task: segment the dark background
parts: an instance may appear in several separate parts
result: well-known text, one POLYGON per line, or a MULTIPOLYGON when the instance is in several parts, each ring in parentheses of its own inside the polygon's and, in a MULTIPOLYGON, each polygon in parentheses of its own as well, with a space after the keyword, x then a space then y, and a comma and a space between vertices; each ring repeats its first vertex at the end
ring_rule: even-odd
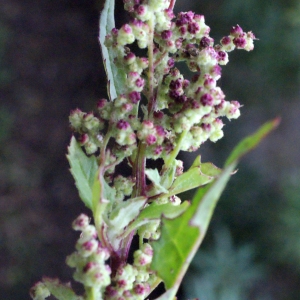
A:
MULTIPOLYGON (((202 161, 211 161, 221 167, 233 146, 244 136, 253 132, 265 121, 278 116, 282 118, 281 126, 239 165, 239 171, 232 179, 217 208, 210 231, 182 289, 180 299, 198 295, 201 300, 270 299, 300 299, 300 183, 299 131, 300 91, 299 86, 300 54, 300 3, 295 0, 279 0, 269 1, 249 0, 183 1, 177 0, 176 11, 192 10, 206 16, 206 22, 211 28, 211 35, 217 41, 229 32, 231 26, 238 24, 246 31, 252 30, 258 38, 253 52, 237 51, 230 53, 230 64, 224 68, 220 84, 228 99, 238 99, 243 105, 242 116, 226 125, 224 138, 216 144, 207 144, 201 149, 202 161)), ((73 251, 77 235, 72 230, 70 224, 79 213, 86 211, 79 199, 70 174, 65 156, 71 132, 68 126, 68 117, 70 110, 78 107, 86 111, 94 110, 97 99, 106 96, 105 77, 97 38, 99 13, 102 5, 101 1, 65 0, 0 0, 0 237, 0 299, 13 300, 29 299, 28 291, 32 284, 45 275, 68 281, 73 273, 64 263, 65 257, 73 251)), ((192 156, 186 155, 187 166, 192 156)))

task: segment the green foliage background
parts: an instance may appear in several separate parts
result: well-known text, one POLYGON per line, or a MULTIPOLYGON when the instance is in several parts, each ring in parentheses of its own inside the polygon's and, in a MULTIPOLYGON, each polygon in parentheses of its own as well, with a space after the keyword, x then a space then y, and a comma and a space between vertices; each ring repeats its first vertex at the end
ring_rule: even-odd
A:
MULTIPOLYGON (((299 194, 300 168, 299 150, 300 146, 299 128, 300 92, 300 5, 298 0, 278 0, 270 1, 248 0, 185 1, 177 0, 176 10, 193 10, 206 16, 206 22, 211 28, 211 36, 217 40, 228 32, 232 25, 240 24, 245 31, 252 30, 259 39, 255 44, 255 51, 248 53, 242 52, 231 53, 229 65, 224 67, 221 85, 228 99, 237 99, 244 105, 240 119, 227 124, 225 130, 225 138, 216 144, 207 144, 201 149, 202 161, 211 161, 218 166, 222 166, 231 149, 241 138, 257 129, 265 120, 278 116, 282 118, 281 126, 257 149, 245 158, 239 166, 239 171, 232 179, 217 208, 211 228, 178 298, 183 299, 198 293, 204 300, 235 299, 263 299, 288 300, 299 299, 300 289, 300 198, 299 194), (225 279, 233 284, 224 285, 225 279)), ((97 38, 100 1, 66 0, 2 0, 0 8, 0 203, 0 299, 14 300, 29 299, 28 288, 44 275, 57 276, 67 281, 72 273, 64 264, 65 256, 73 251, 76 234, 72 232, 70 225, 72 220, 85 209, 79 200, 64 156, 71 133, 68 127, 67 118, 70 110, 79 107, 88 111, 93 109, 97 99, 105 95, 106 85, 97 38)), ((194 160, 191 155, 184 155, 185 167, 194 160)), ((118 8, 119 20, 124 19, 118 8)))

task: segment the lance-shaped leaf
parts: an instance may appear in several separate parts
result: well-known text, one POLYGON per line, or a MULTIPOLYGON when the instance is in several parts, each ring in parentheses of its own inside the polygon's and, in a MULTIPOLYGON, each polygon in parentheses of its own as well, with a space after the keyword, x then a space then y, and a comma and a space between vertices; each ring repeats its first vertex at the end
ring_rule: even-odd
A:
POLYGON ((200 156, 198 156, 190 168, 190 169, 185 172, 181 175, 177 177, 172 185, 169 190, 166 196, 176 195, 177 194, 196 188, 206 184, 210 182, 219 174, 220 174, 221 170, 212 164, 210 163, 206 163, 202 164, 200 160, 200 156))
POLYGON ((70 145, 68 148, 68 153, 67 157, 70 164, 70 169, 71 173, 74 177, 76 186, 79 192, 80 197, 84 203, 88 208, 92 209, 92 202, 93 194, 92 192, 96 175, 98 168, 96 157, 92 156, 88 157, 81 148, 80 144, 76 141, 75 137, 72 137, 70 145))
POLYGON ((168 193, 168 191, 161 183, 161 178, 157 169, 147 169, 145 172, 145 173, 149 180, 153 183, 153 187, 147 194, 147 196, 152 196, 158 194, 164 193, 168 193))
POLYGON ((170 299, 167 294, 157 299, 170 300, 174 295, 174 291, 177 291, 185 273, 192 259, 204 238, 214 210, 215 206, 231 175, 241 157, 251 150, 271 131, 278 125, 278 119, 267 123, 251 136, 245 139, 235 148, 227 161, 223 170, 215 180, 206 186, 199 189, 193 199, 190 207, 181 215, 178 218, 170 220, 166 218, 162 218, 162 230, 160 240, 152 242, 154 253, 151 269, 157 272, 157 274, 164 282, 167 290, 171 290, 170 299))
POLYGON ((118 95, 123 93, 126 81, 126 76, 125 72, 121 68, 116 66, 113 59, 117 56, 116 52, 112 47, 108 49, 105 44, 105 37, 110 34, 112 29, 115 28, 114 10, 115 8, 115 0, 106 0, 100 18, 99 43, 100 41, 102 55, 105 68, 107 76, 108 84, 108 93, 111 101, 113 101, 118 95))
POLYGON ((119 203, 119 205, 112 211, 110 217, 105 221, 108 225, 107 230, 107 234, 112 245, 117 251, 120 239, 125 227, 136 218, 139 214, 147 199, 147 198, 142 196, 132 199, 130 199, 124 202, 119 203))
POLYGON ((181 204, 176 206, 170 203, 159 205, 154 202, 142 210, 139 215, 128 227, 122 236, 123 238, 127 236, 130 232, 147 223, 152 220, 158 220, 163 216, 169 219, 172 219, 177 217, 185 211, 189 207, 190 203, 186 201, 181 204))

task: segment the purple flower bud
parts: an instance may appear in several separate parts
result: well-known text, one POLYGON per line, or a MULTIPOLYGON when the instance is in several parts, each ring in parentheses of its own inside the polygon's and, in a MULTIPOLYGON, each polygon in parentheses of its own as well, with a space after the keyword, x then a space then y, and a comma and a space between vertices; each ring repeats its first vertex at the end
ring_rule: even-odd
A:
POLYGON ((185 26, 181 26, 179 29, 179 30, 182 36, 183 35, 184 37, 185 33, 186 35, 187 29, 185 26))
POLYGON ((130 34, 132 33, 132 29, 130 25, 129 24, 125 24, 121 27, 121 31, 122 29, 125 33, 130 34))
POLYGON ((175 16, 172 9, 165 9, 164 12, 165 14, 170 20, 174 18, 175 16))
POLYGON ((78 230, 82 231, 85 227, 89 225, 90 220, 89 220, 88 216, 87 216, 84 214, 80 214, 75 220, 72 225, 72 226, 74 230, 78 230))
POLYGON ((183 40, 183 38, 178 38, 177 40, 176 38, 175 45, 178 50, 179 49, 181 48, 183 40))
POLYGON ((173 80, 171 81, 169 87, 171 87, 169 88, 173 90, 177 90, 181 88, 182 88, 182 79, 178 78, 180 79, 173 80))
POLYGON ((228 57, 226 52, 223 51, 219 51, 218 54, 218 61, 226 61, 227 57, 228 57))
POLYGON ((218 65, 213 66, 210 70, 210 75, 217 80, 218 79, 221 77, 221 72, 222 68, 218 65))
POLYGON ((139 88, 144 86, 145 82, 146 81, 142 78, 138 78, 135 82, 136 87, 138 87, 139 88))
POLYGON ((100 99, 97 103, 97 108, 100 109, 104 108, 107 103, 107 100, 105 99, 100 99))
POLYGON ((205 36, 200 40, 199 46, 201 47, 199 48, 205 48, 209 47, 211 43, 211 39, 209 37, 205 36))
POLYGON ((161 111, 154 111, 153 115, 154 117, 154 118, 158 119, 162 119, 164 115, 165 114, 161 111))
POLYGON ((164 40, 169 40, 172 36, 172 31, 170 30, 164 30, 161 34, 161 38, 164 40))
POLYGON ((202 125, 201 123, 201 127, 204 131, 209 132, 211 129, 211 124, 203 123, 202 125))
POLYGON ((137 104, 141 99, 141 95, 140 93, 136 91, 133 91, 129 93, 128 96, 130 100, 133 104, 137 104))
POLYGON ((169 93, 169 97, 172 99, 177 100, 179 98, 180 94, 179 95, 178 91, 174 90, 170 90, 169 93))
POLYGON ((136 11, 136 12, 139 16, 143 16, 147 11, 146 7, 143 5, 139 5, 135 11, 136 11))
POLYGON ((118 129, 122 130, 126 130, 130 125, 127 121, 123 120, 119 120, 121 121, 118 121, 117 125, 116 125, 118 129))
POLYGON ((200 99, 201 104, 205 106, 212 106, 213 104, 213 97, 209 94, 204 94, 200 99))
POLYGON ((230 34, 234 36, 237 36, 243 33, 243 32, 242 28, 238 25, 235 26, 234 25, 230 31, 230 34))
POLYGON ((246 45, 247 43, 245 38, 241 37, 237 37, 233 39, 233 42, 236 47, 240 49, 243 49, 246 45))
POLYGON ((230 44, 231 42, 231 38, 228 36, 224 36, 221 40, 221 44, 225 46, 230 44))
POLYGON ((135 284, 134 291, 137 295, 143 295, 145 292, 145 287, 141 284, 137 284, 136 286, 135 284))
POLYGON ((136 57, 134 53, 130 52, 125 56, 124 57, 124 61, 125 59, 126 63, 130 64, 130 63, 134 62, 134 61, 136 57))
POLYGON ((149 144, 149 146, 155 143, 157 139, 156 139, 155 135, 149 134, 146 138, 145 140, 148 146, 149 144))
POLYGON ((193 22, 188 24, 188 29, 189 33, 194 34, 195 34, 200 31, 200 27, 198 23, 193 22))
POLYGON ((131 103, 126 103, 122 105, 122 111, 127 112, 131 111, 133 107, 131 103))
POLYGON ((158 136, 164 137, 166 133, 165 132, 164 128, 162 126, 158 125, 156 126, 155 127, 156 131, 158 136))
POLYGON ((114 297, 118 295, 118 291, 113 287, 111 286, 107 286, 106 289, 105 294, 109 297, 114 297))
POLYGON ((154 151, 154 155, 160 155, 162 153, 163 149, 164 148, 160 145, 157 145, 159 146, 155 147, 154 151))
POLYGON ((112 35, 117 36, 118 34, 118 29, 114 28, 112 30, 111 29, 112 35))
POLYGON ((125 281, 127 280, 122 279, 120 280, 118 280, 117 284, 118 288, 122 288, 126 287, 127 282, 125 281))
POLYGON ((167 63, 168 67, 170 67, 170 68, 174 67, 175 63, 175 60, 172 58, 170 58, 167 63))
POLYGON ((182 86, 183 89, 189 88, 188 87, 190 83, 189 80, 185 79, 184 80, 182 86))
POLYGON ((83 269, 83 272, 86 273, 97 265, 96 264, 95 262, 88 262, 83 269))
POLYGON ((84 133, 86 134, 82 134, 78 139, 78 141, 82 146, 84 145, 89 141, 89 137, 88 134, 84 133))

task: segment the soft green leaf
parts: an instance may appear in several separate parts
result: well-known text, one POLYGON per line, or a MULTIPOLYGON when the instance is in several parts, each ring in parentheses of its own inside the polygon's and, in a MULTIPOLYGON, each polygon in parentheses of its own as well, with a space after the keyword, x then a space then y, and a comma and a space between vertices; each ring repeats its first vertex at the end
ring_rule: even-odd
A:
POLYGON ((167 195, 168 196, 175 195, 204 185, 212 181, 216 175, 220 174, 221 170, 216 167, 211 163, 201 164, 200 159, 199 164, 195 162, 198 160, 198 157, 189 170, 188 170, 181 175, 176 178, 167 195), (205 172, 204 174, 203 169, 205 172))
POLYGON ((83 300, 83 297, 76 295, 74 291, 72 289, 70 285, 71 284, 62 284, 58 279, 44 278, 43 277, 43 282, 46 286, 52 295, 55 297, 59 300, 83 300))
POLYGON ((153 194, 168 193, 168 190, 162 185, 161 184, 161 178, 157 169, 147 169, 145 172, 146 175, 150 181, 154 184, 154 188, 148 194, 148 196, 153 196, 153 194))
POLYGON ((143 225, 147 223, 151 220, 156 220, 161 219, 162 215, 167 218, 172 219, 177 217, 181 214, 189 207, 190 203, 186 201, 181 204, 176 206, 172 205, 174 204, 169 203, 158 205, 154 202, 150 205, 143 209, 139 215, 135 220, 134 222, 129 225, 126 231, 122 236, 123 237, 124 237, 133 230, 134 230, 143 225))
MULTIPOLYGON (((161 236, 159 240, 151 242, 154 250, 154 255, 151 267, 164 282, 167 290, 177 291, 184 275, 191 261, 202 241, 205 235, 217 202, 229 179, 240 158, 255 147, 262 139, 278 125, 278 121, 273 121, 267 123, 263 126, 257 132, 241 141, 233 151, 226 163, 225 168, 215 180, 206 186, 199 189, 194 198, 190 207, 181 215, 177 218, 173 219, 162 218, 162 227, 161 236)), ((160 300, 169 300, 168 295, 160 300)))
POLYGON ((115 0, 106 0, 100 18, 100 25, 99 40, 101 47, 102 55, 107 76, 108 84, 108 92, 111 102, 119 95, 123 93, 126 82, 126 76, 125 72, 121 68, 116 66, 114 62, 114 59, 117 55, 116 51, 112 48, 107 48, 105 44, 105 37, 109 34, 111 34, 111 30, 116 27, 115 26, 114 12, 115 6, 115 0))
POLYGON ((242 140, 235 148, 230 155, 226 161, 225 165, 229 165, 230 164, 235 160, 239 159, 246 154, 256 147, 265 136, 267 135, 278 126, 280 122, 280 118, 277 118, 273 120, 268 122, 266 122, 263 126, 262 125, 258 131, 242 140))
POLYGON ((124 228, 138 216, 142 208, 147 200, 147 198, 143 196, 132 199, 130 199, 124 202, 119 203, 119 205, 114 209, 109 217, 106 221, 108 225, 107 230, 107 235, 112 246, 116 250, 118 250, 120 243, 124 233, 124 228))
POLYGON ((139 214, 147 199, 147 198, 142 196, 137 198, 126 200, 128 201, 120 202, 120 203, 112 212, 108 222, 113 227, 117 227, 121 229, 125 227, 136 218, 139 214))
POLYGON ((164 188, 169 189, 170 187, 173 183, 175 177, 176 169, 176 160, 174 160, 170 166, 165 170, 163 170, 161 178, 161 184, 164 188))
POLYGON ((70 164, 70 169, 71 173, 74 177, 76 186, 79 192, 80 197, 85 204, 88 208, 92 209, 92 197, 93 199, 92 191, 98 168, 97 160, 96 160, 95 156, 88 157, 83 151, 80 146, 80 144, 76 141, 75 137, 72 137, 70 145, 68 148, 68 153, 67 157, 70 164))

